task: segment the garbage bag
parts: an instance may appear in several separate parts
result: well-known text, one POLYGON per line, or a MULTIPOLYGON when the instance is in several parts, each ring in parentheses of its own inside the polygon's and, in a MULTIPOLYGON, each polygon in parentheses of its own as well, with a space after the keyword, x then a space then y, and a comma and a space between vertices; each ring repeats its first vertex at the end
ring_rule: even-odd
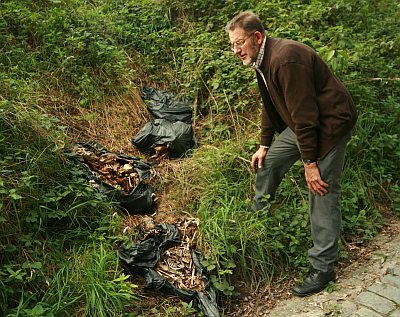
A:
POLYGON ((76 164, 81 168, 86 178, 92 186, 111 199, 118 202, 120 207, 130 213, 146 212, 150 212, 154 209, 153 187, 144 181, 149 178, 151 168, 150 164, 142 161, 137 157, 121 155, 110 152, 100 144, 93 141, 88 142, 77 142, 72 147, 72 155, 76 164))
POLYGON ((176 287, 154 269, 165 250, 169 247, 180 242, 180 236, 178 228, 174 225, 170 224, 159 224, 156 227, 158 234, 150 236, 145 240, 139 243, 123 243, 118 250, 118 256, 126 268, 132 273, 138 273, 144 277, 146 282, 145 288, 158 291, 164 294, 177 296, 187 302, 193 301, 200 309, 206 317, 220 317, 216 300, 216 293, 212 286, 206 270, 201 263, 202 259, 201 253, 193 249, 191 253, 193 262, 205 285, 203 292, 179 288, 176 287))
POLYGON ((173 122, 177 121, 181 121, 191 125, 192 120, 193 110, 193 101, 187 98, 178 99, 173 93, 154 88, 146 87, 141 90, 141 95, 142 99, 146 102, 148 110, 152 113, 155 118, 162 119, 166 119, 173 122))
POLYGON ((167 248, 175 243, 180 243, 180 234, 178 229, 176 226, 168 224, 159 224, 155 226, 158 234, 150 236, 139 244, 132 243, 131 245, 122 244, 118 251, 119 257, 124 260, 125 263, 135 267, 146 268, 154 268, 159 261, 161 256, 167 248))
POLYGON ((152 148, 157 145, 167 145, 169 153, 171 157, 182 157, 185 153, 196 145, 197 141, 193 129, 191 125, 180 121, 172 122, 165 119, 155 119, 154 122, 147 122, 140 131, 133 137, 132 142, 139 150, 146 152, 151 152, 152 148))

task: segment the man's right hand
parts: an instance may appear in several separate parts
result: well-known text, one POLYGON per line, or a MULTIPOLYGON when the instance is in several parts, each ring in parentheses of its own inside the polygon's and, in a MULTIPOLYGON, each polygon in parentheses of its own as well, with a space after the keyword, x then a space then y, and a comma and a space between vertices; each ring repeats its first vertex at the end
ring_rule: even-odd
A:
POLYGON ((255 171, 256 173, 257 167, 262 169, 263 162, 265 157, 267 153, 267 149, 265 148, 260 147, 257 151, 257 152, 253 154, 251 162, 251 167, 254 173, 255 171))

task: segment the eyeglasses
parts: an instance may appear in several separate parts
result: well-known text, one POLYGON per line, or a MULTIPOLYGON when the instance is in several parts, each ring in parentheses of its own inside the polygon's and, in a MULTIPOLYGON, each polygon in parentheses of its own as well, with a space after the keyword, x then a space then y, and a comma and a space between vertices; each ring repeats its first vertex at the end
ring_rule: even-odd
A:
POLYGON ((252 36, 255 32, 252 32, 252 33, 248 35, 248 36, 243 39, 237 41, 231 44, 231 51, 233 51, 234 53, 235 49, 241 48, 239 49, 241 49, 244 44, 245 44, 246 40, 252 36))

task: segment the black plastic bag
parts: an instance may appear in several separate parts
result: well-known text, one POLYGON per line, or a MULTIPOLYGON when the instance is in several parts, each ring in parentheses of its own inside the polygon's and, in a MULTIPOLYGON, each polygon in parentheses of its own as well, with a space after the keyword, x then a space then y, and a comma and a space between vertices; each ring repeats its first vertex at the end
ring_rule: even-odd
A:
POLYGON ((75 161, 81 168, 85 176, 93 187, 97 189, 111 199, 118 202, 121 207, 130 213, 151 212, 154 207, 153 190, 152 186, 146 183, 145 181, 150 175, 151 166, 138 158, 130 156, 120 155, 108 152, 102 145, 93 141, 81 142, 75 143, 72 147, 73 157, 75 161), (85 162, 83 156, 78 153, 78 149, 83 149, 81 148, 100 156, 110 154, 114 156, 119 164, 133 164, 133 168, 138 177, 138 183, 128 193, 120 189, 101 179, 98 173, 85 162))
POLYGON ((199 306, 201 310, 206 317, 220 317, 217 304, 215 291, 212 287, 209 279, 206 270, 201 263, 202 258, 200 253, 194 250, 191 253, 193 262, 205 285, 205 292, 200 292, 187 289, 180 289, 171 284, 167 279, 157 272, 154 268, 167 248, 175 244, 180 242, 180 236, 178 228, 174 225, 168 224, 158 224, 155 229, 160 233, 150 237, 138 244, 134 243, 126 244, 122 244, 118 251, 118 255, 127 269, 132 273, 138 273, 145 277, 146 284, 146 288, 158 291, 164 294, 175 295, 188 302, 192 301, 199 306))
POLYGON ((165 119, 156 119, 155 121, 146 123, 140 131, 133 137, 132 142, 139 150, 146 152, 150 152, 153 146, 160 145, 167 145, 169 153, 171 157, 182 157, 185 153, 196 145, 197 141, 193 129, 191 125, 180 121, 172 122, 165 119))
POLYGON ((180 233, 176 226, 168 224, 159 224, 155 227, 159 234, 150 236, 145 240, 138 244, 134 243, 130 245, 122 244, 118 251, 119 257, 127 264, 137 268, 153 268, 156 266, 165 250, 172 245, 180 243, 180 233))
POLYGON ((162 119, 166 119, 172 122, 181 121, 191 125, 192 119, 194 105, 193 107, 193 102, 187 98, 182 98, 180 101, 173 93, 153 88, 147 87, 142 89, 141 94, 142 99, 145 100, 149 111, 152 113, 155 118, 162 119))

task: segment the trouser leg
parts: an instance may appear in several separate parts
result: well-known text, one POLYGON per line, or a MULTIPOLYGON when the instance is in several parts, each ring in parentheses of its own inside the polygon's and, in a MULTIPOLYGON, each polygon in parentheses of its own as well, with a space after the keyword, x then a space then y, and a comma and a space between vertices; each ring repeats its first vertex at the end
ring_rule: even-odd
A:
POLYGON ((323 271, 329 271, 334 268, 334 264, 338 258, 338 242, 340 233, 341 223, 340 196, 341 187, 340 182, 343 169, 346 144, 350 138, 351 134, 349 133, 332 149, 324 159, 318 162, 318 167, 320 171, 322 179, 329 184, 328 193, 323 196, 310 193, 310 217, 311 231, 313 242, 313 247, 308 251, 309 261, 314 268, 323 271))
POLYGON ((269 194, 271 198, 273 198, 277 188, 286 172, 290 169, 294 162, 300 158, 300 153, 298 148, 296 136, 292 130, 287 127, 277 138, 268 151, 263 163, 263 168, 257 168, 255 184, 255 196, 253 200, 252 209, 256 211, 261 209, 267 205, 267 202, 264 197, 269 194))

